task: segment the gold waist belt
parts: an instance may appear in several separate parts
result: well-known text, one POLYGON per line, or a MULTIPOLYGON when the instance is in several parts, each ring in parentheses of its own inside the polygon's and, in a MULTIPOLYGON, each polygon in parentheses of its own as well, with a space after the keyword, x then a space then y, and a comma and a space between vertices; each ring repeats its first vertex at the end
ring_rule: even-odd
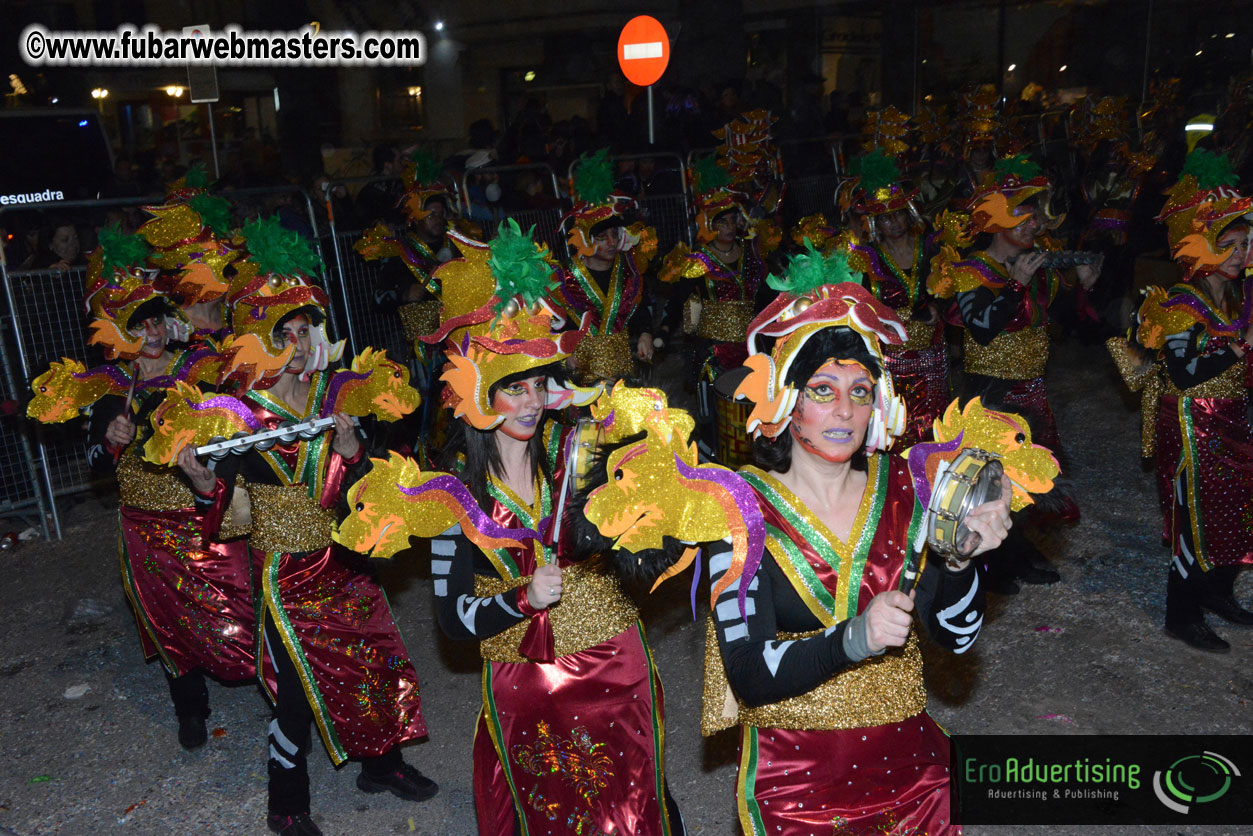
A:
POLYGON ((161 512, 191 508, 194 504, 193 490, 182 480, 179 469, 172 467, 163 467, 146 463, 137 455, 136 446, 131 446, 119 460, 116 473, 121 504, 141 510, 161 512))
MULTIPOLYGON (((163 467, 144 462, 131 447, 118 461, 117 473, 120 501, 122 505, 150 512, 169 512, 192 508, 195 504, 194 495, 176 467, 163 467)), ((228 508, 221 523, 218 541, 226 541, 245 536, 250 532, 247 523, 236 522, 232 509, 228 508)))
POLYGON ((317 501, 309 497, 305 485, 281 486, 262 484, 249 484, 248 490, 251 503, 252 525, 250 544, 253 548, 266 552, 305 552, 318 550, 330 545, 334 518, 333 512, 320 507, 317 501))
MULTIPOLYGON (((432 334, 438 329, 442 304, 439 300, 428 300, 420 302, 407 303, 397 308, 402 324, 403 332, 407 340, 413 341, 422 336, 432 334)), ((395 358, 402 361, 404 358, 395 358)))
MULTIPOLYGON (((550 624, 554 634, 555 656, 561 657, 594 647, 636 625, 639 614, 630 599, 623 593, 616 579, 605 567, 577 564, 563 568, 562 579, 563 595, 561 601, 548 609, 550 624)), ((480 642, 481 655, 485 660, 497 662, 532 662, 518 653, 518 647, 530 623, 528 617, 511 628, 480 642)), ((482 597, 493 596, 530 583, 530 576, 517 579, 489 578, 475 575, 475 595, 482 597)))
POLYGON ((697 333, 700 337, 722 342, 744 342, 754 313, 753 301, 715 301, 711 300, 703 303, 701 310, 697 333))
POLYGON ((1237 362, 1217 376, 1197 385, 1180 391, 1172 382, 1168 374, 1163 373, 1164 383, 1164 395, 1179 397, 1224 399, 1244 399, 1248 393, 1244 384, 1245 366, 1244 362, 1237 362))
POLYGON ((1042 327, 1030 327, 1018 331, 1001 333, 994 338, 988 346, 982 346, 967 333, 964 339, 965 361, 964 369, 968 373, 1013 380, 1026 380, 1043 376, 1049 353, 1049 341, 1047 330, 1042 327))
POLYGON ((598 379, 615 381, 632 374, 630 338, 625 330, 605 335, 588 335, 581 340, 575 351, 575 364, 580 371, 598 379))
POLYGON ((887 354, 896 354, 906 351, 917 351, 931 346, 937 329, 943 326, 939 323, 926 323, 919 320, 903 319, 906 332, 906 342, 900 346, 884 346, 887 354))
MULTIPOLYGON (((713 620, 707 621, 706 662, 703 700, 702 733, 707 736, 734 725, 801 730, 831 730, 869 727, 899 722, 923 711, 927 702, 921 656, 915 634, 911 633, 905 646, 865 660, 846 669, 805 694, 773 704, 750 708, 738 704, 726 678, 713 620)), ((778 634, 780 641, 820 635, 821 631, 799 634, 778 634)))

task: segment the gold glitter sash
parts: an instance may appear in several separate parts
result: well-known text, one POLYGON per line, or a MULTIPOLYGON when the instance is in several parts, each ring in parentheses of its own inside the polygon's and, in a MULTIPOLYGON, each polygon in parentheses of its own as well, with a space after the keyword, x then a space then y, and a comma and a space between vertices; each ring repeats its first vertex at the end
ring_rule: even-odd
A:
POLYGON ((1049 353, 1049 337, 1045 327, 1029 327, 1020 330, 998 334, 987 346, 980 345, 967 331, 964 339, 965 361, 964 369, 968 373, 1012 380, 1025 380, 1044 376, 1049 353))
POLYGON ((1242 362, 1237 362, 1215 377, 1191 387, 1181 390, 1174 385, 1168 374, 1164 374, 1165 381, 1163 394, 1172 396, 1207 399, 1244 399, 1247 392, 1244 382, 1246 365, 1242 362))
POLYGON ((248 484, 248 490, 251 503, 252 519, 251 547, 267 553, 276 552, 286 553, 315 551, 331 544, 334 515, 332 511, 321 508, 317 501, 308 496, 306 484, 283 486, 263 484, 248 484))
MULTIPOLYGON (((636 607, 621 589, 616 578, 605 567, 575 564, 562 569, 563 596, 559 603, 549 608, 549 620, 554 633, 555 657, 566 656, 595 646, 636 625, 638 618, 636 607)), ((524 663, 534 661, 519 655, 518 648, 530 623, 530 619, 524 619, 516 625, 494 636, 480 641, 481 656, 487 661, 524 663)), ((475 595, 482 597, 492 596, 530 583, 530 576, 516 579, 491 578, 475 575, 475 595)))
MULTIPOLYGON (((121 505, 149 512, 171 512, 192 508, 195 503, 193 491, 176 468, 153 465, 143 461, 137 454, 138 447, 133 445, 119 460, 116 472, 121 505)), ((218 541, 226 541, 245 536, 249 533, 249 526, 245 520, 235 521, 247 507, 233 502, 224 515, 218 536, 218 541)))
POLYGON ((719 301, 709 300, 702 304, 697 332, 698 336, 720 342, 743 342, 753 317, 753 302, 749 300, 719 301))
MULTIPOLYGON (((754 727, 805 730, 825 730, 861 728, 898 722, 924 711, 927 702, 921 655, 915 634, 911 631, 905 647, 863 661, 847 668, 807 693, 777 703, 751 708, 740 705, 731 690, 723 666, 714 623, 711 616, 707 623, 705 671, 703 693, 702 734, 708 736, 737 724, 754 727)), ((778 633, 778 641, 819 636, 821 630, 798 634, 778 633)))
POLYGON ((919 320, 903 319, 906 332, 906 342, 900 346, 885 346, 886 353, 890 355, 897 354, 907 351, 915 351, 927 348, 931 346, 936 330, 941 325, 937 323, 927 323, 919 320))
POLYGON ((608 380, 615 381, 632 374, 631 347, 629 336, 625 330, 616 333, 603 335, 587 335, 579 342, 574 355, 576 368, 582 373, 589 375, 595 380, 608 380))

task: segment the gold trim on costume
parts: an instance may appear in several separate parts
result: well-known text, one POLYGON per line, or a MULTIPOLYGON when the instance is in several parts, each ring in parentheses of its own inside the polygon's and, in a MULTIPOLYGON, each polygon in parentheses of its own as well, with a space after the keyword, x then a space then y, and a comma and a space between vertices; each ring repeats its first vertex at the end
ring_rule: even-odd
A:
POLYGON ((1049 353, 1049 337, 1045 327, 1033 326, 1016 331, 999 333, 987 346, 980 345, 967 331, 964 338, 965 363, 964 368, 967 373, 1011 380, 1025 380, 1044 376, 1049 353))
POLYGON ((754 315, 754 303, 750 300, 744 301, 740 300, 722 301, 708 300, 702 306, 696 335, 704 338, 722 342, 743 342, 754 315))
MULTIPOLYGON (((566 656, 596 646, 636 625, 639 611, 621 589, 615 576, 600 565, 576 564, 562 568, 562 600, 548 609, 550 625, 553 631, 556 657, 566 656)), ((519 655, 518 648, 530 623, 530 619, 524 619, 516 625, 496 635, 480 641, 480 652, 485 661, 525 663, 534 661, 519 655)), ((481 597, 493 596, 530 583, 531 576, 515 579, 491 578, 475 575, 475 595, 481 597)))
POLYGON ((269 553, 285 553, 315 551, 330 545, 335 513, 321 507, 317 501, 308 496, 306 484, 285 486, 251 483, 248 488, 252 511, 253 526, 250 541, 252 548, 269 553))

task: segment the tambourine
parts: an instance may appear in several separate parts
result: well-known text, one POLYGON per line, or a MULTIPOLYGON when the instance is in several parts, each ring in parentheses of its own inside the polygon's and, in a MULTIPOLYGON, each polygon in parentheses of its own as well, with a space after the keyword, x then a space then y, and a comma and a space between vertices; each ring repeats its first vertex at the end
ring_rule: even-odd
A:
POLYGON ((980 536, 965 525, 965 521, 971 510, 982 504, 999 499, 1001 495, 1003 468, 997 456, 978 449, 969 448, 964 450, 950 463, 942 464, 936 478, 926 515, 927 541, 931 548, 943 556, 964 559, 970 556, 981 542, 980 536))
POLYGON ((557 542, 562 527, 566 502, 585 487, 595 454, 603 439, 603 428, 601 422, 586 418, 581 418, 567 437, 566 448, 566 464, 559 494, 553 538, 553 542, 557 542))

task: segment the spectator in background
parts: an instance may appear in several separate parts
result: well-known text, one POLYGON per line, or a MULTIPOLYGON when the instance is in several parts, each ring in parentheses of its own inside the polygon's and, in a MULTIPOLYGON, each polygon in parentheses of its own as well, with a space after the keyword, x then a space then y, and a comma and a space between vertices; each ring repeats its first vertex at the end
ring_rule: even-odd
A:
POLYGON ((360 219, 369 225, 381 220, 389 224, 403 223, 403 215, 397 206, 402 190, 402 186, 399 178, 400 168, 398 149, 394 145, 382 144, 375 147, 373 151, 373 176, 381 179, 365 184, 357 194, 356 205, 360 219))
POLYGON ((327 194, 325 186, 331 179, 325 174, 319 174, 313 181, 310 193, 320 228, 329 230, 329 222, 332 216, 339 230, 356 230, 365 225, 359 217, 357 210, 345 186, 336 184, 327 194))
POLYGON ((29 269, 65 271, 83 262, 78 230, 74 223, 66 219, 52 221, 41 228, 35 253, 24 266, 29 269))

